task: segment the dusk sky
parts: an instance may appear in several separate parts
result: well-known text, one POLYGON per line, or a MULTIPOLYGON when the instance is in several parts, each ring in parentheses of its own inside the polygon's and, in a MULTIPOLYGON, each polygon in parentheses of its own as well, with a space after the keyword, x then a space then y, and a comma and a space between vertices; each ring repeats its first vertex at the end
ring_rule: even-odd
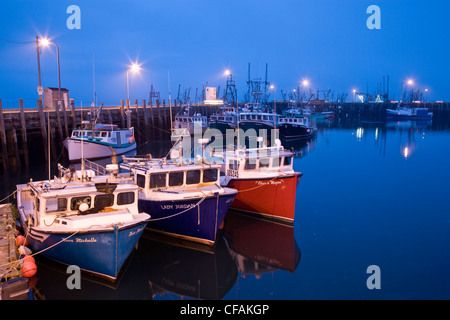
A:
MULTIPOLYGON (((277 98, 281 99, 281 91, 286 92, 298 87, 303 79, 308 79, 312 90, 332 90, 335 96, 346 92, 350 101, 353 90, 374 92, 385 76, 390 75, 390 99, 399 99, 403 81, 413 79, 413 89, 428 90, 428 100, 450 101, 450 91, 448 87, 450 48, 448 18, 450 11, 450 1, 444 0, 341 0, 226 0, 117 1, 56 0, 50 1, 22 0, 14 1, 9 0, 1 2, 0 19, 0 97, 4 108, 17 107, 19 98, 23 98, 26 107, 36 107, 38 77, 35 36, 50 38, 58 44, 60 51, 61 86, 68 89, 77 106, 89 106, 93 99, 93 58, 95 54, 95 82, 97 101, 109 105, 120 105, 120 99, 126 99, 126 70, 135 60, 143 67, 139 74, 130 74, 130 99, 148 100, 151 84, 161 93, 161 98, 167 101, 169 89, 169 73, 171 97, 175 100, 180 84, 182 96, 189 87, 191 99, 206 86, 225 88, 226 82, 225 69, 230 69, 236 82, 240 102, 247 90, 248 64, 251 64, 251 79, 264 78, 266 62, 268 66, 268 81, 277 87, 277 98), (371 4, 381 8, 381 29, 369 29, 366 22, 372 14, 365 12, 371 4), (80 7, 80 29, 69 29, 67 23, 73 15, 66 10, 71 4, 80 7)), ((42 87, 58 87, 56 49, 54 45, 40 50, 42 87)))

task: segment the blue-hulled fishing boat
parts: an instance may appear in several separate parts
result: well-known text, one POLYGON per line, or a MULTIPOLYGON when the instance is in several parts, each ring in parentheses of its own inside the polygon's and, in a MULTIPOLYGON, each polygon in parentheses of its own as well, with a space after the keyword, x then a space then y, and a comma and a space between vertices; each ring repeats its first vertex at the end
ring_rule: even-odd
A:
POLYGON ((129 177, 124 177, 118 174, 118 166, 115 164, 107 166, 109 172, 99 176, 91 169, 74 170, 58 166, 59 176, 51 180, 37 181, 31 181, 26 184, 17 185, 17 202, 22 228, 31 248, 35 254, 40 254, 64 264, 78 266, 80 269, 114 281, 116 280, 122 267, 134 249, 150 217, 147 213, 139 213, 137 204, 138 196, 138 188, 129 177))
POLYGON ((220 186, 220 172, 221 164, 207 163, 204 158, 195 160, 171 159, 155 159, 149 157, 125 157, 120 167, 129 172, 140 188, 139 197, 139 206, 140 210, 151 213, 152 217, 149 221, 147 228, 161 233, 211 246, 214 245, 219 229, 232 202, 237 194, 237 190, 220 186))

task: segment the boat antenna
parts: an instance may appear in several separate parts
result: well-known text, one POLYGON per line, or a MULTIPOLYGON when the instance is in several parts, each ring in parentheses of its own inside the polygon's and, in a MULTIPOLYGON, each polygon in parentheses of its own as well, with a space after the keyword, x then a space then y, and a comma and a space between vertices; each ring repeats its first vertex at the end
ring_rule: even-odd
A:
MULTIPOLYGON (((81 165, 82 177, 84 177, 85 166, 84 155, 84 148, 83 144, 84 136, 84 130, 83 128, 79 131, 81 131, 81 165)), ((81 102, 81 112, 80 116, 81 120, 81 123, 83 123, 83 107, 81 102)))
POLYGON ((51 178, 51 165, 50 150, 51 146, 50 139, 51 132, 50 121, 50 110, 47 111, 48 119, 48 160, 49 182, 51 178))
POLYGON ((172 126, 173 126, 172 123, 172 115, 171 100, 170 83, 170 70, 168 70, 168 83, 169 99, 169 103, 170 119, 170 124, 171 134, 173 129, 172 126))

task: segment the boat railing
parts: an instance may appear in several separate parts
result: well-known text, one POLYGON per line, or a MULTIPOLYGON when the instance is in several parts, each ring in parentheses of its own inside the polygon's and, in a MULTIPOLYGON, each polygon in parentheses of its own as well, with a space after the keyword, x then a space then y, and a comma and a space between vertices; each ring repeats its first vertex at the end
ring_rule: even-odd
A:
POLYGON ((107 169, 101 165, 92 161, 88 160, 89 159, 84 159, 85 167, 86 170, 92 170, 94 171, 96 175, 105 175, 109 173, 107 169))

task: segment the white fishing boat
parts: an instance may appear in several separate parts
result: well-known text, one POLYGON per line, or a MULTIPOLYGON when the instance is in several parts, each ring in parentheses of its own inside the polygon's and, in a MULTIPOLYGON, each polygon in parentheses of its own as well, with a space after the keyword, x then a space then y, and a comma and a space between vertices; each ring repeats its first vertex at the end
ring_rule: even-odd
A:
POLYGON ((80 161, 83 157, 86 159, 95 159, 109 157, 113 156, 113 154, 118 155, 124 154, 137 149, 137 145, 135 139, 133 127, 124 129, 120 128, 116 125, 110 124, 92 124, 88 121, 83 121, 82 127, 72 131, 71 137, 65 138, 64 145, 68 153, 69 160, 73 162, 80 161))
POLYGON ((195 113, 188 103, 188 106, 180 111, 175 117, 174 124, 172 129, 188 132, 191 135, 198 134, 202 134, 207 128, 208 124, 207 117, 202 115, 201 113, 195 113))
POLYGON ((138 211, 138 188, 129 177, 124 177, 118 174, 118 168, 116 164, 108 165, 106 171, 102 175, 97 175, 94 170, 84 168, 84 161, 81 170, 66 169, 58 165, 59 175, 50 180, 36 181, 31 181, 26 184, 17 185, 17 203, 21 225, 25 236, 34 254, 40 254, 64 264, 78 266, 80 269, 114 281, 116 280, 122 267, 134 249, 150 217, 149 215, 138 211))
POLYGON ((428 108, 424 107, 418 107, 402 106, 398 105, 395 109, 386 109, 386 115, 388 119, 401 120, 405 119, 406 120, 431 120, 433 116, 433 112, 429 112, 428 108))

